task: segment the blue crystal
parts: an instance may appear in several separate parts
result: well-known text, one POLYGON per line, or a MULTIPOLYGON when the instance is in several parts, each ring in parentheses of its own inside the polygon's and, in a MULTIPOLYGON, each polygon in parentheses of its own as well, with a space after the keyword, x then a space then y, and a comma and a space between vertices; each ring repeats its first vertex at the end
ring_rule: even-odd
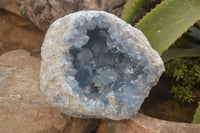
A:
POLYGON ((102 85, 104 85, 104 86, 109 84, 110 83, 111 83, 117 80, 118 79, 118 75, 114 72, 114 70, 109 67, 106 68, 105 66, 104 69, 99 69, 97 70, 97 74, 94 76, 93 81, 94 84, 99 87, 102 85))
POLYGON ((123 48, 122 44, 113 39, 109 38, 109 34, 107 29, 101 29, 97 27, 93 30, 88 30, 86 35, 88 36, 89 40, 84 46, 80 47, 73 46, 70 50, 71 56, 73 56, 74 67, 77 71, 75 78, 78 82, 80 88, 85 88, 83 92, 84 96, 89 93, 94 93, 102 92, 102 89, 108 88, 115 90, 114 92, 117 93, 116 90, 121 89, 120 87, 130 83, 131 85, 130 81, 135 80, 138 76, 138 75, 142 73, 144 66, 138 66, 138 63, 135 63, 136 59, 136 56, 132 58, 126 53, 121 52, 123 48), (117 89, 117 85, 120 88, 117 89))
MULTIPOLYGON (((148 56, 143 52, 134 50, 134 44, 130 44, 128 41, 130 35, 127 36, 122 34, 117 30, 108 24, 108 22, 104 19, 104 16, 94 16, 90 18, 89 17, 90 21, 86 21, 84 16, 82 16, 71 24, 71 29, 64 34, 64 44, 69 46, 69 56, 72 56, 69 61, 73 62, 73 66, 67 68, 66 75, 74 75, 75 79, 79 83, 75 86, 70 84, 73 88, 73 92, 79 94, 82 103, 86 110, 91 111, 99 111, 104 109, 111 103, 110 99, 114 97, 116 106, 117 113, 123 112, 124 109, 129 112, 129 111, 134 110, 136 113, 143 101, 144 101, 145 89, 149 89, 148 86, 144 88, 144 84, 153 86, 156 83, 151 81, 149 74, 157 71, 152 68, 147 67, 150 63, 146 56, 148 56), (97 103, 101 101, 102 108, 98 107, 94 108, 93 106, 89 104, 91 100, 95 100, 91 104, 97 103), (69 72, 76 69, 76 72, 69 72)), ((131 35, 132 38, 137 38, 133 35, 131 35)))
POLYGON ((139 109, 142 103, 147 96, 151 88, 156 84, 164 69, 163 63, 158 53, 152 49, 147 39, 141 31, 133 27, 117 17, 103 11, 82 11, 73 13, 59 19, 52 24, 47 33, 42 48, 41 83, 41 89, 50 103, 69 116, 89 118, 106 118, 118 120, 131 118, 139 109))
POLYGON ((75 79, 79 82, 79 86, 82 88, 83 88, 91 84, 92 82, 92 76, 91 69, 89 66, 88 68, 86 67, 84 68, 82 68, 78 69, 78 73, 76 74, 75 79))

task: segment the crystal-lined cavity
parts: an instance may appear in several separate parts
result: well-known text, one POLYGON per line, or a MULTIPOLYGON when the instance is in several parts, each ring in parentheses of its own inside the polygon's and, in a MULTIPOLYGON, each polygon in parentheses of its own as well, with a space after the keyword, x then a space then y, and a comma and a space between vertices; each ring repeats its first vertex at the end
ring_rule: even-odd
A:
POLYGON ((59 109, 68 115, 79 117, 87 117, 108 118, 117 120, 130 118, 132 116, 136 113, 147 96, 152 86, 156 84, 164 69, 163 63, 157 52, 154 51, 141 31, 137 30, 113 15, 105 12, 93 11, 82 11, 68 15, 54 22, 47 33, 42 49, 42 58, 43 60, 41 70, 41 90, 51 104, 59 109), (64 101, 63 95, 64 96, 70 99, 64 101))

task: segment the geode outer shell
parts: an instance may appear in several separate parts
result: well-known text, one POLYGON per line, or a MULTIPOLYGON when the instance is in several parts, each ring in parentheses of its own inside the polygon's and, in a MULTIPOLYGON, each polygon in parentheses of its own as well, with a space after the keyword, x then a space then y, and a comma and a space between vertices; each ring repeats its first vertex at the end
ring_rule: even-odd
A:
POLYGON ((73 13, 59 19, 52 24, 48 30, 42 47, 42 59, 40 79, 41 81, 41 90, 49 103, 60 110, 67 115, 82 118, 107 118, 117 120, 126 119, 130 118, 137 113, 144 100, 148 95, 150 90, 157 82, 164 70, 164 65, 158 53, 154 50, 152 48, 146 38, 141 31, 135 28, 113 15, 102 11, 81 11, 79 12, 73 13))

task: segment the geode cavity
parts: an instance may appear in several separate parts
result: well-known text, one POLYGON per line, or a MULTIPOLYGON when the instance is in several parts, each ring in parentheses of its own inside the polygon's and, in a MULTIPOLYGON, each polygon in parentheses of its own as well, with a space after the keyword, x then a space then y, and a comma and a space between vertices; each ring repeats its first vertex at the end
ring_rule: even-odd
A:
POLYGON ((113 15, 102 11, 80 11, 66 16, 55 21, 50 27, 46 35, 42 48, 41 82, 41 90, 49 103, 60 110, 64 113, 71 116, 85 118, 107 118, 116 120, 127 119, 137 113, 141 105, 152 87, 156 84, 164 69, 163 63, 160 57, 156 51, 152 49, 146 38, 141 31, 135 28, 113 15))

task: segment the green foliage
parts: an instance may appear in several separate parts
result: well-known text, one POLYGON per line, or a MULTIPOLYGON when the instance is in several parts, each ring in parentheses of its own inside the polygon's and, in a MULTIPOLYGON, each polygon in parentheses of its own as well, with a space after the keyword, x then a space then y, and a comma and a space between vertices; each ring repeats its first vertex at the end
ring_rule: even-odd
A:
POLYGON ((147 37, 149 41, 152 46, 160 55, 171 45, 192 25, 197 21, 200 19, 200 0, 165 0, 155 8, 149 13, 140 21, 135 26, 135 27, 140 29, 147 37))
POLYGON ((200 57, 200 47, 196 47, 188 49, 176 48, 171 48, 166 51, 162 54, 162 60, 165 62, 174 58, 179 57, 200 57))
POLYGON ((194 118, 192 122, 192 123, 196 124, 200 124, 200 101, 198 104, 198 108, 196 110, 196 114, 195 112, 194 118))
POLYGON ((128 0, 125 6, 124 5, 124 9, 123 9, 121 18, 128 23, 131 23, 132 19, 136 13, 137 11, 141 6, 144 2, 146 0, 128 0))
MULTIPOLYGON (((194 59, 188 60, 188 58, 175 58, 178 57, 200 57, 200 47, 198 47, 187 49, 181 49, 177 48, 173 49, 169 49, 166 53, 165 51, 191 26, 196 22, 196 28, 194 27, 190 28, 192 32, 187 32, 194 37, 194 40, 199 40, 200 30, 197 29, 200 28, 200 21, 198 22, 196 21, 200 20, 200 0, 165 0, 155 8, 136 24, 135 27, 141 30, 147 37, 152 47, 161 55, 163 60, 168 62, 165 63, 167 76, 172 78, 175 81, 171 91, 174 95, 178 99, 183 102, 187 102, 189 103, 194 101, 195 97, 192 92, 192 90, 195 86, 195 85, 200 83, 200 60, 194 59)), ((129 0, 125 6, 122 15, 122 19, 129 23, 130 23, 136 12, 140 7, 144 1, 142 0, 129 0), (142 3, 137 3, 136 1, 140 1, 142 3)), ((194 117, 193 123, 200 123, 200 102, 199 106, 194 117)))
POLYGON ((171 92, 174 93, 174 97, 176 98, 183 103, 189 103, 194 102, 195 95, 193 95, 193 94, 190 89, 192 89, 186 86, 187 87, 185 87, 178 85, 177 86, 173 86, 171 92))
POLYGON ((169 49, 162 54, 162 58, 164 62, 165 62, 174 58, 179 57, 200 57, 200 21, 199 21, 193 25, 193 26, 188 29, 188 31, 183 34, 182 37, 178 39, 175 43, 175 45, 171 45, 169 49))
POLYGON ((188 60, 188 58, 176 58, 174 59, 169 61, 165 63, 166 70, 166 74, 168 77, 172 77, 172 80, 174 80, 173 85, 171 92, 174 93, 174 97, 181 101, 181 102, 186 103, 186 102, 190 103, 194 101, 195 95, 194 96, 191 90, 196 87, 194 86, 200 83, 200 60, 195 58, 188 60))
MULTIPOLYGON (((165 0, 155 8, 136 24, 135 27, 140 29, 147 37, 150 43, 155 50, 161 55, 162 55, 164 51, 170 47, 188 28, 200 19, 200 0, 169 0, 165 0)), ((124 7, 121 18, 127 22, 128 23, 130 23, 137 11, 141 6, 144 2, 146 0, 128 0, 124 7)), ((186 54, 175 54, 175 57, 182 57, 186 55, 193 56, 199 56, 199 54, 197 50, 196 51, 191 49, 191 50, 186 52, 182 51, 186 54)), ((173 58, 170 53, 175 53, 174 50, 168 53, 164 54, 167 59, 167 60, 173 58)), ((200 34, 200 32, 194 28, 192 34, 194 34, 198 37, 197 33, 200 34)))

